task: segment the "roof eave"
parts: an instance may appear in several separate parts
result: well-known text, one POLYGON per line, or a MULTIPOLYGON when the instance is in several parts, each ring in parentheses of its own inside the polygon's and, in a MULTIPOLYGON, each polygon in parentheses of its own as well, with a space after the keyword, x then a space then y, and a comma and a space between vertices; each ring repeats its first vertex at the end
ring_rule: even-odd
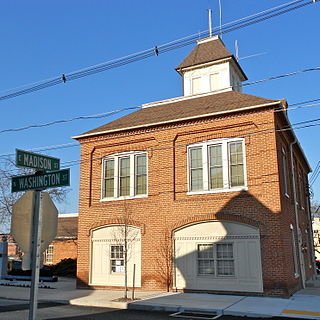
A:
POLYGON ((72 137, 72 138, 76 140, 90 137, 113 133, 118 132, 131 130, 145 128, 172 123, 177 122, 196 119, 198 118, 202 118, 211 116, 215 116, 225 114, 250 110, 258 108, 268 107, 273 105, 282 104, 281 100, 277 100, 272 102, 263 104, 240 108, 235 110, 228 110, 217 112, 205 114, 189 117, 174 119, 166 121, 156 122, 158 123, 152 123, 141 125, 110 130, 108 130, 86 134, 84 134, 72 137))
POLYGON ((231 61, 236 65, 240 72, 243 78, 242 81, 244 81, 248 80, 247 76, 246 75, 238 62, 232 54, 229 56, 225 57, 221 59, 210 61, 198 64, 186 66, 184 67, 178 67, 174 69, 181 75, 186 71, 207 66, 221 63, 231 61))

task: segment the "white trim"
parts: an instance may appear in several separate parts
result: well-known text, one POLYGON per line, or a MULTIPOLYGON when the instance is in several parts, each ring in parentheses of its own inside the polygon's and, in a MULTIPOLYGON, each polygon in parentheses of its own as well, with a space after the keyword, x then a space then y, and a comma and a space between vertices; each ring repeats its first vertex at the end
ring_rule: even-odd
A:
POLYGON ((108 155, 101 159, 102 163, 101 182, 101 189, 100 202, 108 201, 121 200, 126 200, 140 198, 148 198, 148 157, 146 151, 133 151, 131 152, 126 152, 108 155), (136 156, 140 155, 144 155, 146 160, 146 194, 142 194, 136 195, 136 187, 135 189, 136 175, 135 169, 136 161, 136 156), (130 165, 130 180, 129 195, 125 196, 120 196, 120 187, 119 183, 120 179, 119 164, 120 159, 124 157, 129 157, 130 165), (104 184, 105 178, 105 167, 104 162, 109 159, 114 159, 114 177, 113 175, 114 183, 114 187, 113 185, 114 190, 113 197, 107 197, 103 194, 105 194, 105 188, 104 184))
POLYGON ((58 219, 63 218, 78 217, 80 215, 77 213, 60 213, 62 214, 58 214, 58 218, 60 218, 58 219))
POLYGON ((286 196, 289 198, 288 189, 288 170, 287 159, 287 155, 286 151, 282 146, 281 151, 281 162, 283 178, 284 194, 286 196))
POLYGON ((188 184, 188 190, 187 195, 204 194, 226 192, 231 192, 235 191, 248 190, 247 181, 246 159, 245 140, 244 138, 224 138, 218 139, 208 140, 192 144, 187 146, 188 168, 187 166, 188 184), (230 170, 230 156, 229 151, 228 144, 233 142, 241 142, 242 144, 243 163, 244 185, 242 186, 231 187, 231 183, 230 179, 231 175, 230 170), (222 148, 222 156, 223 188, 215 189, 210 189, 209 168, 209 161, 208 148, 213 145, 217 145, 220 144, 222 148), (202 190, 198 190, 194 191, 191 190, 191 169, 190 171, 191 161, 190 150, 194 148, 202 148, 202 175, 203 173, 202 182, 203 180, 202 190))
POLYGON ((217 35, 213 36, 205 38, 198 40, 197 39, 197 44, 200 44, 212 41, 217 40, 220 38, 218 37, 220 36, 217 35))
POLYGON ((247 186, 244 187, 238 187, 222 189, 207 190, 203 191, 188 191, 187 194, 188 195, 208 194, 219 193, 232 192, 245 191, 249 190, 247 186))

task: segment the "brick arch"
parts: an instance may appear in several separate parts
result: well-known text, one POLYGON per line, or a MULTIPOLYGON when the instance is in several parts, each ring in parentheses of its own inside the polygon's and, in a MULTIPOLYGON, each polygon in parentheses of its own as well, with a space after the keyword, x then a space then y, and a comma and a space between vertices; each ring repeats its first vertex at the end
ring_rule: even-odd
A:
POLYGON ((131 219, 127 220, 122 218, 109 218, 111 219, 107 219, 99 220, 95 221, 88 226, 87 236, 90 236, 92 230, 98 228, 98 227, 102 227, 110 225, 121 225, 126 224, 130 226, 138 227, 141 231, 142 236, 145 232, 145 224, 131 219))
POLYGON ((223 213, 219 212, 218 214, 209 214, 201 215, 193 217, 189 217, 181 220, 177 222, 171 226, 172 233, 176 231, 178 229, 187 225, 199 222, 203 222, 217 220, 223 220, 233 222, 243 223, 252 226, 256 227, 260 229, 260 233, 263 234, 264 227, 265 225, 259 221, 246 217, 240 215, 223 213))

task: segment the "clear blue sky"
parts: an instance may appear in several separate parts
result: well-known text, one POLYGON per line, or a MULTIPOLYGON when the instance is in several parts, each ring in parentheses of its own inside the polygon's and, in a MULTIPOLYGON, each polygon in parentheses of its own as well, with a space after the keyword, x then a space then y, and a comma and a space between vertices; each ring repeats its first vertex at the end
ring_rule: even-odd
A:
MULTIPOLYGON (((4 94, 3 90, 53 77, 99 63, 124 56, 208 29, 207 8, 213 8, 213 26, 218 26, 218 0, 148 0, 109 0, 27 1, 12 0, 1 3, 0 18, 0 37, 1 41, 0 60, 0 96, 4 94)), ((1 108, 0 129, 13 128, 83 115, 95 114, 181 95, 181 78, 174 69, 192 49, 193 45, 122 67, 8 100, 0 101, 1 108)), ((320 66, 319 58, 320 2, 225 35, 223 40, 230 51, 234 53, 234 41, 238 40, 240 57, 261 53, 265 54, 240 61, 250 81, 257 80, 302 69, 320 66)), ((15 148, 26 149, 72 143, 71 137, 104 124, 111 118, 97 120, 87 120, 13 133, 1 133, 0 154, 15 153, 15 148)), ((243 92, 273 99, 286 98, 289 104, 319 98, 320 70, 297 76, 246 87, 243 92)), ((221 0, 224 23, 285 3, 290 0, 221 0)), ((320 159, 319 152, 320 125, 312 128, 296 130, 297 134, 313 169, 320 159)), ((79 166, 72 166, 72 189, 66 203, 59 206, 60 212, 78 212, 79 166)), ((320 106, 289 112, 292 123, 320 117, 320 106)), ((79 146, 48 151, 47 154, 61 158, 62 163, 79 159, 79 146)), ((320 200, 320 177, 314 187, 315 199, 320 200)))

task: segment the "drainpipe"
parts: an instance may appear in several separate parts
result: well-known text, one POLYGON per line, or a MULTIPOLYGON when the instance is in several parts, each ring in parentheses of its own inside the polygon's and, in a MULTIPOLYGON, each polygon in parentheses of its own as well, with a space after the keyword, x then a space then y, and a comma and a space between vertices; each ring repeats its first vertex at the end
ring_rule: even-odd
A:
POLYGON ((303 258, 301 250, 301 245, 300 240, 302 236, 300 233, 299 226, 299 221, 297 204, 296 183, 295 169, 293 155, 293 145, 297 143, 297 139, 294 135, 294 141, 290 143, 290 154, 291 162, 292 174, 293 194, 294 208, 296 227, 296 231, 298 239, 298 244, 299 268, 301 280, 302 287, 305 288, 305 281, 302 269, 303 258))

